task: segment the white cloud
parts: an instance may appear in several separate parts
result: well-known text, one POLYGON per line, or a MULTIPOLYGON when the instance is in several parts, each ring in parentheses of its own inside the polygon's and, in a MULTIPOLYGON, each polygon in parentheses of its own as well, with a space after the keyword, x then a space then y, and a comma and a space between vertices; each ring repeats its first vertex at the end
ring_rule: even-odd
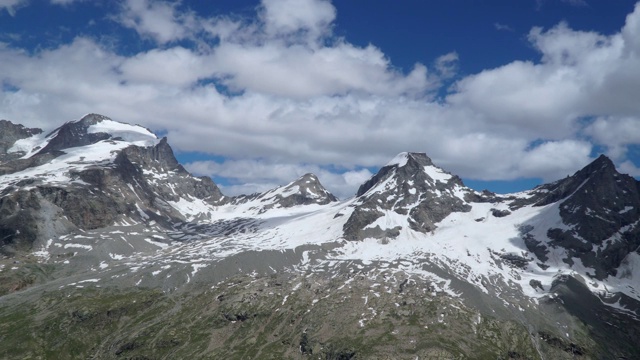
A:
POLYGON ((122 73, 122 77, 130 81, 180 87, 192 84, 203 78, 211 76, 215 72, 207 62, 210 62, 207 56, 179 46, 166 49, 154 49, 147 52, 138 54, 125 60, 118 68, 122 73))
POLYGON ((182 13, 175 9, 178 3, 174 2, 170 2, 147 0, 126 0, 123 4, 123 9, 122 13, 118 19, 124 26, 134 29, 142 36, 149 37, 162 44, 187 37, 195 24, 196 20, 193 14, 188 12, 182 13))
POLYGON ((456 52, 451 52, 441 56, 437 58, 435 62, 435 66, 436 70, 440 73, 441 77, 446 78, 452 77, 457 71, 459 57, 456 52))
POLYGON ((596 143, 607 147, 607 152, 609 156, 615 159, 624 159, 628 145, 636 144, 640 144, 640 117, 623 117, 621 118, 608 116, 610 117, 599 117, 584 129, 585 134, 593 138, 596 143))
POLYGON ((578 169, 586 165, 591 161, 590 156, 592 145, 586 141, 568 140, 558 141, 546 142, 525 153, 519 164, 520 164, 519 175, 527 177, 540 177, 546 181, 556 180, 573 173, 572 169, 578 169))
POLYGON ((0 10, 1 12, 4 8, 11 16, 15 16, 16 12, 19 8, 24 6, 28 4, 28 0, 0 0, 0 10))
POLYGON ((511 26, 497 22, 494 24, 495 29, 499 31, 506 31, 511 32, 515 31, 511 26))
POLYGON ((102 113, 115 119, 140 124, 168 134, 170 143, 177 151, 196 151, 231 158, 221 164, 209 162, 188 164, 193 172, 230 178, 234 181, 224 190, 233 193, 284 184, 307 172, 315 172, 327 188, 341 197, 350 196, 371 173, 361 168, 382 165, 400 151, 426 151, 436 164, 461 176, 487 180, 507 180, 522 177, 540 177, 550 180, 566 176, 588 163, 593 144, 605 146, 621 167, 635 171, 626 157, 627 146, 640 143, 638 127, 640 74, 640 4, 618 34, 608 35, 573 30, 563 23, 549 30, 533 29, 528 38, 540 54, 540 61, 516 61, 460 79, 446 100, 434 100, 433 94, 443 79, 454 76, 458 57, 456 53, 445 54, 433 62, 433 69, 418 63, 408 74, 394 67, 388 56, 372 44, 363 48, 331 35, 336 9, 327 1, 307 1, 310 12, 282 0, 264 1, 254 19, 204 18, 181 10, 176 3, 127 0, 119 18, 123 24, 156 41, 159 46, 128 57, 84 36, 56 48, 31 53, 6 45, 0 47, 0 81, 14 90, 0 92, 0 117, 45 129, 90 112, 102 113), (172 41, 189 38, 196 46, 189 48, 172 41))
POLYGON ((276 41, 265 45, 253 46, 244 44, 224 43, 216 48, 213 55, 214 64, 225 84, 234 89, 301 99, 326 95, 343 95, 353 92, 357 92, 396 96, 403 95, 413 96, 424 93, 429 87, 426 67, 418 63, 410 74, 405 75, 395 70, 381 51, 373 46, 360 48, 347 43, 340 43, 334 46, 315 49, 301 45, 286 45, 276 41))
POLYGON ((618 171, 622 172, 623 173, 628 174, 635 177, 640 177, 640 167, 636 166, 635 164, 628 160, 623 162, 618 166, 618 171))
POLYGON ((636 116, 640 111, 640 102, 633 100, 640 91, 640 56, 639 47, 640 31, 636 31, 640 17, 640 5, 636 5, 634 12, 627 17, 626 25, 620 33, 608 36, 595 33, 571 30, 565 23, 546 31, 535 27, 529 34, 530 42, 540 51, 542 58, 539 63, 516 61, 495 69, 486 70, 461 80, 457 85, 457 91, 447 99, 451 104, 461 107, 468 107, 484 115, 489 122, 526 131, 533 137, 556 140, 574 136, 580 127, 578 120, 583 117, 596 116, 636 116))
POLYGON ((262 5, 260 9, 260 16, 263 22, 266 33, 271 36, 278 37, 286 37, 290 40, 295 40, 301 38, 308 42, 312 43, 330 31, 330 27, 336 16, 336 10, 330 2, 325 0, 262 0, 262 5))

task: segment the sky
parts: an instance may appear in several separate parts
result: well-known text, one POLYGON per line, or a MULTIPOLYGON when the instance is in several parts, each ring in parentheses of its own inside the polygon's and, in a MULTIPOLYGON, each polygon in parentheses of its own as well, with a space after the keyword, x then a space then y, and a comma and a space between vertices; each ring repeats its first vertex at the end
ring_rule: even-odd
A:
POLYGON ((48 130, 89 113, 100 113, 118 121, 144 125, 160 136, 167 136, 180 162, 193 174, 211 176, 227 195, 262 191, 287 183, 308 172, 316 173, 324 186, 342 199, 354 195, 358 187, 399 152, 407 151, 427 152, 435 164, 459 176, 471 187, 503 193, 527 189, 574 173, 601 154, 609 156, 621 172, 640 177, 640 4, 630 0, 458 0, 441 1, 335 0, 194 0, 172 1, 138 0, 0 0, 0 118, 48 130))

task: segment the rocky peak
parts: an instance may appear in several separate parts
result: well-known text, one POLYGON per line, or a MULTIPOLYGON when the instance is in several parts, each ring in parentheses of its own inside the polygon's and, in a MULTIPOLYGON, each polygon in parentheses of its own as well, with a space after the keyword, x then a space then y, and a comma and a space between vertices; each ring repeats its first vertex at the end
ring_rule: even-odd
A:
POLYGON ((466 198, 474 194, 472 190, 465 187, 460 178, 445 171, 434 165, 431 159, 424 153, 400 153, 391 161, 381 168, 379 172, 361 186, 357 193, 358 200, 355 211, 345 225, 345 237, 354 240, 366 237, 392 237, 398 231, 380 231, 376 233, 365 229, 388 211, 407 216, 407 221, 412 230, 423 232, 430 232, 436 228, 436 223, 442 220, 452 212, 461 211, 470 211, 471 207, 467 203, 466 198))
POLYGON ((116 168, 122 178, 133 184, 147 183, 151 194, 159 194, 164 200, 178 201, 182 198, 195 198, 203 200, 212 205, 220 205, 225 197, 215 183, 208 177, 195 178, 189 174, 177 160, 165 136, 154 146, 130 146, 123 149, 117 156, 115 160, 116 168))
POLYGON ((614 185, 621 174, 617 172, 614 164, 609 158, 601 154, 598 158, 571 176, 562 179, 549 184, 545 184, 537 187, 532 191, 533 195, 529 202, 539 206, 547 205, 568 197, 575 193, 578 189, 588 184, 598 184, 604 182, 614 185))
POLYGON ((596 277, 602 279, 615 274, 615 270, 629 253, 636 250, 640 245, 640 183, 629 175, 618 173, 614 164, 608 157, 601 155, 595 160, 571 176, 553 183, 538 187, 532 191, 534 195, 531 199, 537 207, 559 202, 559 214, 566 229, 551 228, 546 235, 552 240, 548 245, 564 247, 570 257, 580 258, 585 265, 594 268, 596 277))
POLYGON ((339 200, 335 196, 323 187, 316 175, 311 173, 307 173, 286 186, 283 190, 288 193, 293 193, 288 198, 294 196, 291 203, 296 205, 309 204, 313 203, 318 204, 325 204, 339 200))
POLYGON ((449 173, 435 166, 430 158, 424 153, 418 153, 404 152, 399 154, 393 159, 379 170, 376 174, 359 188, 356 195, 358 197, 364 195, 372 189, 389 181, 390 178, 395 178, 396 184, 406 184, 407 190, 415 185, 426 190, 426 187, 436 187, 440 184, 448 184, 464 186, 460 178, 449 173))

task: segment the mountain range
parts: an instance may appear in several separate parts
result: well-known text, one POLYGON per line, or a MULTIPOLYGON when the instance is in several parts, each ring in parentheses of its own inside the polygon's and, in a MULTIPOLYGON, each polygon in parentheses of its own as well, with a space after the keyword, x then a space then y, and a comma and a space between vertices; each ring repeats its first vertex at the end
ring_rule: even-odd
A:
POLYGON ((640 194, 640 181, 618 172, 612 161, 603 154, 577 173, 521 193, 499 194, 467 188, 459 177, 440 168, 424 153, 400 153, 361 186, 352 198, 339 200, 323 187, 316 175, 307 174, 275 189, 251 195, 225 196, 209 177, 194 177, 178 163, 168 142, 144 127, 117 122, 101 115, 91 114, 64 124, 49 134, 4 120, 0 121, 0 334, 3 358, 75 358, 142 359, 150 358, 365 359, 640 359, 640 194))

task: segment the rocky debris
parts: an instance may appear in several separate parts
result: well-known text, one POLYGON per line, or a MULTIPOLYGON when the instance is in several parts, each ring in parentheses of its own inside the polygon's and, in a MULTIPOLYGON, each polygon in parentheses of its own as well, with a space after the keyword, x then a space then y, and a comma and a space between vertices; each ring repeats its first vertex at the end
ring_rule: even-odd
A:
POLYGON ((537 333, 541 340, 542 340, 551 346, 558 348, 565 352, 570 354, 575 357, 580 357, 585 354, 585 350, 580 346, 571 342, 568 342, 560 338, 554 336, 548 333, 540 331, 542 332, 537 333))
POLYGON ((493 216, 499 218, 507 216, 511 214, 511 211, 507 210, 503 210, 495 209, 495 208, 490 210, 493 216))
POLYGON ((542 291, 544 291, 544 288, 542 284, 539 280, 531 279, 529 283, 530 286, 535 289, 539 289, 542 291))
MULTIPOLYGON (((585 283, 585 279, 580 276, 561 275, 555 278, 549 291, 552 295, 541 302, 541 311, 550 312, 563 316, 569 316, 573 317, 583 324, 588 325, 590 340, 594 345, 588 352, 584 347, 590 343, 576 343, 573 337, 561 332, 564 337, 555 335, 548 336, 549 344, 570 353, 577 350, 584 355, 590 355, 596 350, 602 353, 607 353, 609 358, 616 358, 638 352, 637 341, 640 337, 640 322, 638 321, 640 314, 636 304, 636 310, 631 306, 623 312, 605 305, 603 299, 589 289, 585 283)), ((639 353, 631 358, 639 357, 639 353)))
POLYGON ((520 268, 526 268, 526 267, 531 260, 519 255, 515 254, 509 254, 500 254, 499 257, 506 262, 511 265, 520 268))
MULTIPOLYGON (((100 199, 96 199, 92 196, 80 196, 74 200, 63 194, 54 194, 57 189, 45 188, 37 188, 32 190, 14 192, 0 198, 0 253, 13 256, 20 252, 27 252, 31 250, 34 243, 38 240, 56 238, 61 235, 73 231, 76 227, 66 216, 71 214, 55 204, 54 201, 58 201, 62 204, 77 208, 78 217, 86 219, 95 216, 89 211, 97 210, 90 205, 99 203, 100 199)), ((96 212, 95 217, 104 215, 96 212)))
POLYGON ((393 238, 399 234, 400 228, 394 226, 388 229, 382 229, 378 227, 368 227, 379 218, 385 215, 385 211, 392 211, 399 215, 406 215, 411 229, 425 233, 435 230, 437 223, 453 212, 467 212, 471 210, 471 206, 467 203, 467 199, 478 197, 473 191, 465 187, 460 178, 450 174, 435 166, 429 157, 423 153, 404 153, 397 156, 399 160, 381 168, 379 172, 361 186, 357 193, 358 200, 350 217, 344 226, 345 238, 349 240, 361 240, 368 237, 379 238, 393 238))

